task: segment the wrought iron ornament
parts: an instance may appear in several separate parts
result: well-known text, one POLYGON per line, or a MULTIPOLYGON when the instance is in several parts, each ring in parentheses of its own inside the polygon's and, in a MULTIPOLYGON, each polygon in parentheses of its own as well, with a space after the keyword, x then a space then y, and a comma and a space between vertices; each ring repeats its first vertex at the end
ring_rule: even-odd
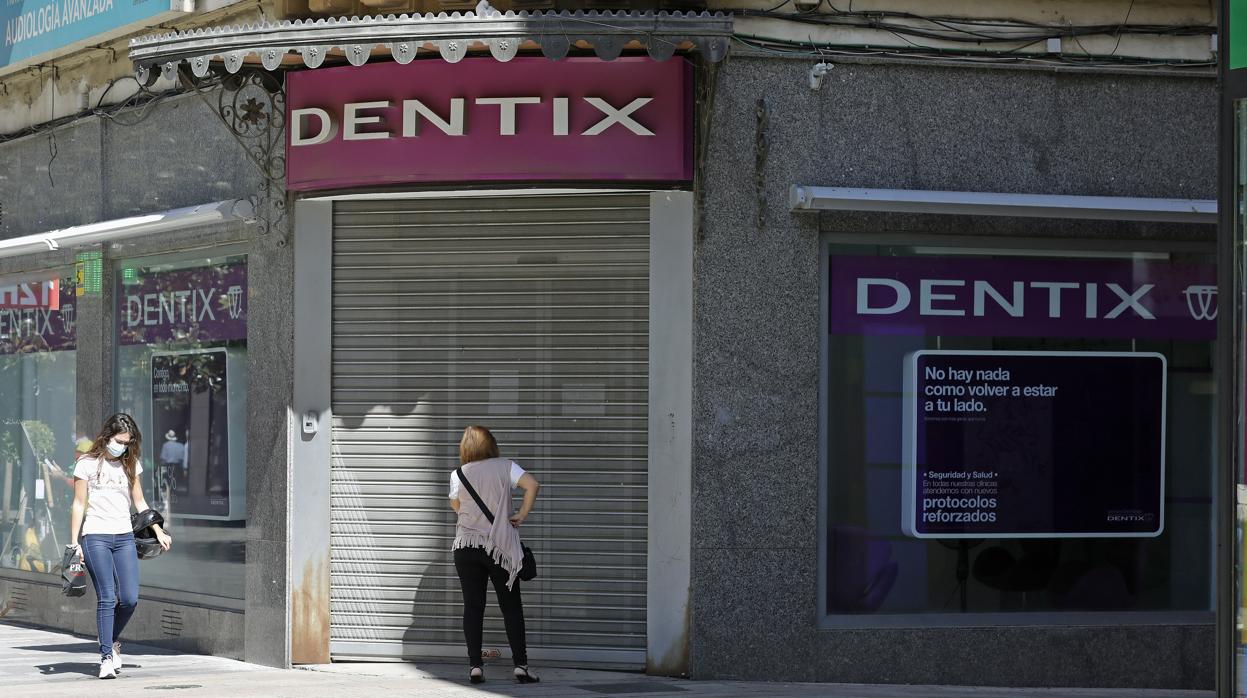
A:
POLYGON ((284 144, 286 120, 285 107, 285 89, 283 75, 254 68, 248 68, 237 73, 227 75, 219 82, 205 83, 197 80, 185 70, 178 72, 183 86, 192 91, 210 108, 242 148, 263 179, 263 189, 251 199, 257 219, 262 222, 266 234, 279 230, 283 232, 279 244, 285 244, 284 226, 287 214, 285 181, 286 159, 284 144), (214 92, 208 84, 220 87, 214 92))
POLYGON ((217 114, 243 146, 266 180, 284 185, 286 162, 284 147, 285 118, 285 95, 283 74, 257 69, 250 69, 225 77, 221 83, 222 88, 217 94, 217 114))

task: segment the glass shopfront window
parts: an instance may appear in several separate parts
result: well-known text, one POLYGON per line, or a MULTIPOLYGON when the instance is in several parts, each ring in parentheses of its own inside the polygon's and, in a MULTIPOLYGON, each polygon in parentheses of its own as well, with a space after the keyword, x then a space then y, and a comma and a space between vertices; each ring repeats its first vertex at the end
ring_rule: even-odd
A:
POLYGON ((1184 612, 1212 621, 1214 540, 1214 383, 1212 362, 1216 325, 1216 268, 1210 252, 1082 252, 831 244, 825 250, 826 279, 823 597, 827 625, 904 624, 904 615, 942 624, 1045 622, 1054 614, 1184 612))
POLYGON ((245 255, 170 261, 163 259, 121 261, 117 269, 115 323, 117 328, 115 390, 116 410, 132 413, 143 432, 143 486, 149 505, 163 512, 174 540, 174 550, 144 564, 143 585, 208 596, 243 599, 245 579, 246 502, 247 268, 245 255))
POLYGON ((70 508, 73 496, 72 468, 75 457, 75 443, 82 434, 75 421, 76 363, 75 290, 71 279, 55 273, 44 279, 0 279, 0 478, 0 567, 43 573, 57 573, 64 545, 69 542, 70 508))
MULTIPOLYGON (((1234 696, 1247 696, 1247 430, 1244 417, 1247 404, 1247 376, 1240 374, 1234 379, 1236 439, 1239 449, 1233 460, 1234 478, 1237 484, 1235 495, 1235 528, 1232 608, 1229 612, 1234 620, 1233 637, 1234 696)), ((1247 272, 1247 161, 1247 100, 1238 99, 1234 103, 1233 156, 1233 190, 1234 202, 1231 234, 1234 240, 1235 288, 1235 303, 1226 302, 1226 308, 1237 308, 1235 343, 1239 353, 1239 371, 1247 370, 1247 306, 1244 283, 1247 272)))

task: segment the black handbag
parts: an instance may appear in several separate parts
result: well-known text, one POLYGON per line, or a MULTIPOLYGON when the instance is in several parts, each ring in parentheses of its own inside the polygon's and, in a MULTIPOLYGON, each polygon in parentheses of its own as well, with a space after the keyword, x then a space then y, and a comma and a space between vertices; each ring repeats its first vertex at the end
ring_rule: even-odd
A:
POLYGON ((80 558, 78 546, 68 545, 66 549, 61 563, 62 593, 68 597, 78 597, 85 595, 86 581, 86 571, 84 563, 80 558))
MULTIPOLYGON (((523 581, 530 581, 537 577, 537 566, 534 553, 528 546, 521 543, 522 551, 522 563, 517 577, 523 581)), ((461 468, 457 468, 456 473, 460 483, 467 491, 492 525, 494 521, 494 516, 491 511, 484 503, 467 479, 461 468)))

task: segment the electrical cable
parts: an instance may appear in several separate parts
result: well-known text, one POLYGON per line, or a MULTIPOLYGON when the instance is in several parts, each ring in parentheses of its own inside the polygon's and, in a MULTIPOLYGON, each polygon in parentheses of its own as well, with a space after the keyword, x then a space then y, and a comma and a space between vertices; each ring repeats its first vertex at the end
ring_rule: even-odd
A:
POLYGON ((1029 42, 1043 41, 1048 39, 1097 35, 1116 35, 1119 41, 1122 34, 1144 34, 1167 36, 1188 36, 1211 35, 1217 30, 1211 25, 1130 25, 1125 23, 1101 25, 1048 25, 1031 22, 1008 23, 997 20, 982 20, 927 16, 894 12, 858 12, 850 14, 836 11, 828 13, 806 12, 794 13, 747 9, 733 10, 736 16, 783 20, 802 23, 858 29, 871 29, 925 39, 975 44, 1029 42), (933 29, 887 20, 902 19, 929 23, 933 29), (984 27, 1003 30, 995 33, 983 31, 984 27))
MULTIPOLYGON (((1125 22, 1113 24, 1085 25, 1055 24, 1019 19, 975 17, 959 17, 947 15, 928 15, 903 11, 879 10, 856 11, 842 12, 829 4, 833 11, 831 15, 847 18, 856 17, 867 18, 919 20, 937 24, 962 25, 976 25, 988 27, 1013 28, 1026 28, 1044 30, 1054 30, 1070 28, 1101 33, 1111 32, 1119 28, 1131 29, 1140 28, 1151 31, 1157 30, 1190 28, 1204 30, 1197 33, 1214 33, 1214 14, 1210 11, 1208 23, 1189 25, 1129 25, 1125 22)), ((764 11, 743 8, 729 10, 734 14, 745 14, 764 11)))
MULTIPOLYGON (((86 117, 95 116, 123 126, 137 126, 151 117, 160 103, 185 93, 181 87, 159 92, 154 92, 140 85, 136 92, 120 102, 105 107, 101 106, 108 93, 117 83, 134 78, 128 76, 110 81, 94 107, 50 121, 30 126, 8 134, 0 134, 0 144, 34 135, 51 132, 67 124, 86 117), (139 117, 132 120, 123 117, 133 112, 139 112, 139 117)), ((216 80, 206 83, 207 87, 215 86, 216 80)))
POLYGON ((1217 66, 1215 61, 1192 61, 1162 60, 1126 57, 1080 56, 1018 53, 1025 47, 1017 47, 1008 51, 973 51, 933 48, 916 50, 900 47, 888 49, 801 41, 737 33, 732 36, 735 41, 748 48, 778 55, 823 58, 828 55, 867 57, 922 58, 982 64, 1028 63, 1037 65, 1072 66, 1083 68, 1161 68, 1204 69, 1217 66))
MULTIPOLYGON (((1127 25, 1136 0, 1130 0, 1125 17, 1123 21, 1123 26, 1127 25)), ((1115 55, 1120 45, 1121 39, 1121 33, 1117 32, 1116 41, 1113 49, 1110 53, 1110 55, 1115 55)))

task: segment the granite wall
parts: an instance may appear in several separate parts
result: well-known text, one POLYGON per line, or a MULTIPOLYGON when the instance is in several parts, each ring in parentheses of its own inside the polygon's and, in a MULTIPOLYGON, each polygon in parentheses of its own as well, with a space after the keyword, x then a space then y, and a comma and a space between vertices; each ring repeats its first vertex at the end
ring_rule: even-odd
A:
POLYGON ((184 95, 109 116, 90 117, 0 144, 0 239, 100 221, 254 195, 261 183, 258 171, 210 108, 196 95, 184 95))

